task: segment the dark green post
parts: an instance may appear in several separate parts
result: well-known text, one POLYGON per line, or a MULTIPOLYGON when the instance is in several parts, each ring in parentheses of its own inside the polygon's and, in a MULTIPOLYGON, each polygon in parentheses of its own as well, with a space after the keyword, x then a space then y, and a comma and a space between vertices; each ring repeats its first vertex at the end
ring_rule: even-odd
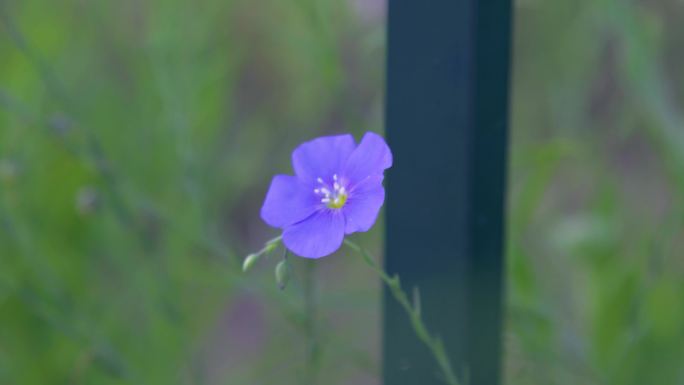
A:
MULTIPOLYGON (((399 273, 405 288, 420 287, 424 318, 431 331, 441 336, 460 376, 468 376, 470 385, 496 385, 500 383, 502 319, 504 214, 511 28, 511 0, 393 0, 389 2, 386 130, 395 161, 387 179, 387 238, 386 267, 390 273, 399 273)), ((384 351, 383 376, 385 385, 420 385, 441 384, 438 370, 429 353, 415 337, 402 310, 386 292, 384 303, 384 351)))

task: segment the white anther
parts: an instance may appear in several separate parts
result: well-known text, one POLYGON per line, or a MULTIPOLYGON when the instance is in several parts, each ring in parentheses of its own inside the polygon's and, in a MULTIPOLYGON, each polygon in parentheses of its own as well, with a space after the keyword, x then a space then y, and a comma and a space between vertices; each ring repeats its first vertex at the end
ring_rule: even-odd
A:
POLYGON ((337 174, 333 174, 332 177, 333 182, 331 186, 321 177, 317 177, 316 180, 320 185, 313 190, 315 194, 322 198, 320 201, 324 204, 331 208, 340 208, 347 199, 347 189, 340 183, 340 179, 337 174))

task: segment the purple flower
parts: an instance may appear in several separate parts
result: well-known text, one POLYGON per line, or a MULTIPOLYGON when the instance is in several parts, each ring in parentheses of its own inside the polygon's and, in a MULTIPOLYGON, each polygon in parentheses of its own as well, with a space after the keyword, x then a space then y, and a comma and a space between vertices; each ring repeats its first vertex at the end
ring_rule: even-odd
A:
POLYGON ((367 132, 358 146, 351 135, 321 137, 302 144, 293 151, 292 162, 296 176, 276 175, 272 181, 261 210, 261 218, 271 226, 283 229, 283 241, 286 247, 297 255, 308 258, 320 258, 335 252, 342 244, 345 234, 367 231, 372 227, 384 202, 385 193, 382 183, 384 170, 392 166, 392 153, 382 137, 374 133, 367 132))

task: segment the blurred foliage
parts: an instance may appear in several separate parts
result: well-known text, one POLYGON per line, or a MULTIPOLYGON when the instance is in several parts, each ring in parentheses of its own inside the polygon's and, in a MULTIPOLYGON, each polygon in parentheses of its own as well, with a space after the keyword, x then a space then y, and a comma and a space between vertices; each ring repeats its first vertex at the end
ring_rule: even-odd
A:
MULTIPOLYGON (((242 384, 301 383, 304 357, 301 284, 280 293, 273 280, 272 259, 245 277, 240 271, 241 257, 275 235, 257 216, 271 175, 290 172, 289 152, 297 143, 325 132, 381 130, 382 23, 363 9, 339 2, 306 0, 283 1, 210 0, 88 1, 0 0, 0 302, 0 384, 242 384)), ((320 264, 321 274, 335 275, 321 284, 321 330, 336 331, 325 334, 322 366, 334 365, 338 383, 370 381, 376 374, 378 284, 362 266, 333 259, 320 264), (345 285, 350 276, 359 277, 359 285, 345 285)), ((367 237, 376 245, 378 232, 367 237)))
POLYGON ((509 309, 506 335, 508 384, 684 384, 684 253, 684 103, 684 82, 681 23, 684 18, 684 3, 676 1, 633 1, 611 0, 568 2, 546 2, 520 1, 517 8, 513 97, 512 150, 509 205, 509 309))
MULTIPOLYGON (((275 234, 256 215, 271 175, 289 172, 289 151, 302 140, 324 133, 382 130, 382 78, 384 71, 384 2, 379 0, 260 0, 150 0, 94 1, 0 0, 0 384, 299 384, 304 373, 302 267, 294 261, 293 283, 281 293, 273 280, 274 257, 261 262, 248 277, 240 273, 241 257, 275 234)), ((684 57, 682 53, 684 4, 679 0, 645 1, 606 0, 550 2, 519 0, 516 9, 509 214, 506 374, 508 384, 684 384, 684 156, 684 57)), ((332 257, 318 263, 321 348, 320 366, 328 384, 374 384, 378 373, 378 282, 362 264, 332 257)), ((377 231, 364 236, 364 242, 379 248, 377 231)))

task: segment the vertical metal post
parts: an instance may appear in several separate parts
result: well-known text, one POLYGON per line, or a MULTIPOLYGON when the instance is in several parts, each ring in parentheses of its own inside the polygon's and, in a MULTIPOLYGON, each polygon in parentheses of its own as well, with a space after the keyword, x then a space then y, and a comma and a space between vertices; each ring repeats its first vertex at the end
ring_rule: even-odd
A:
MULTIPOLYGON (((386 267, 390 273, 398 273, 406 290, 416 285, 420 288, 424 318, 431 332, 441 335, 455 368, 462 378, 467 375, 470 385, 496 385, 500 383, 504 216, 511 25, 511 0, 393 0, 389 2, 386 131, 395 161, 387 179, 386 267)), ((383 377, 386 385, 428 385, 441 383, 437 367, 429 353, 416 338, 402 310, 386 292, 384 302, 384 343, 383 377)))

